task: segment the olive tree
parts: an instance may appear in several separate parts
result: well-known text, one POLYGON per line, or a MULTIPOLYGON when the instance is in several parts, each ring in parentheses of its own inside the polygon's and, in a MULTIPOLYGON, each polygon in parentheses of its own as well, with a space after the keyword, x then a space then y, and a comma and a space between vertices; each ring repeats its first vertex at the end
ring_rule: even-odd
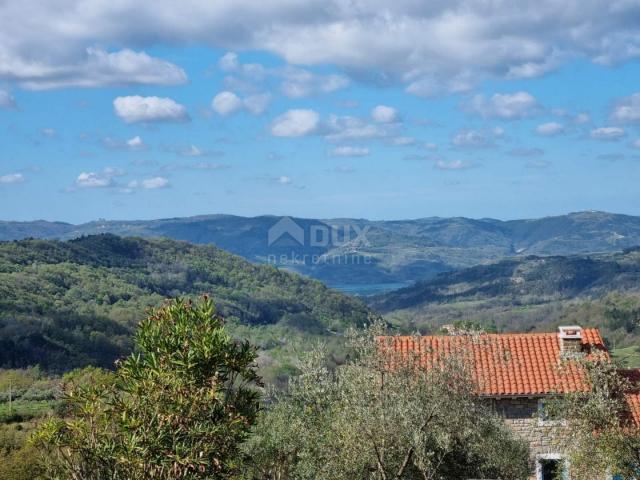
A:
POLYGON ((382 326, 376 325, 364 334, 352 335, 352 355, 345 364, 330 372, 324 365, 322 349, 313 351, 301 366, 301 375, 292 380, 286 393, 273 393, 270 406, 263 412, 245 449, 250 458, 245 477, 256 479, 372 479, 387 480, 406 479, 495 478, 519 479, 528 477, 528 450, 524 442, 518 440, 497 416, 474 395, 474 388, 462 355, 446 359, 430 368, 424 368, 419 357, 396 357, 376 340, 382 326))
POLYGON ((606 358, 585 360, 579 363, 585 374, 586 386, 583 390, 559 397, 549 404, 549 411, 553 416, 563 419, 565 424, 566 445, 572 477, 588 480, 603 478, 604 474, 611 473, 623 478, 636 478, 640 469, 640 431, 630 415, 629 406, 626 400, 628 395, 637 392, 638 386, 633 384, 627 372, 617 370, 616 365, 606 358))
POLYGON ((254 385, 259 381, 253 364, 257 354, 251 345, 233 340, 225 330, 222 318, 216 314, 212 301, 205 297, 199 304, 177 299, 152 312, 139 326, 136 337, 136 352, 120 363, 111 381, 88 386, 74 385, 65 393, 68 411, 64 418, 46 422, 33 441, 48 452, 47 477, 53 479, 93 480, 148 479, 218 479, 231 477, 238 468, 238 446, 245 438, 258 413, 259 397, 254 385))

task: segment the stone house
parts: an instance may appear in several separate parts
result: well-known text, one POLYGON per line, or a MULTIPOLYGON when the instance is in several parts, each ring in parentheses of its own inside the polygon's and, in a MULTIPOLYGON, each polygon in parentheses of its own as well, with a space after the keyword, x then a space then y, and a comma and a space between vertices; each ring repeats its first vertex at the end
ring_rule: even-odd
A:
MULTIPOLYGON (((565 457, 562 438, 565 422, 547 419, 545 415, 545 401, 555 395, 577 391, 584 387, 584 373, 575 358, 592 356, 599 353, 609 355, 598 329, 585 329, 577 327, 560 327, 558 332, 550 333, 502 334, 465 334, 415 337, 409 336, 382 337, 384 342, 400 355, 411 354, 430 359, 455 354, 465 355, 479 396, 490 402, 517 434, 530 443, 532 480, 553 480, 557 471, 566 472, 565 457)), ((640 394, 629 396, 628 401, 633 419, 640 426, 640 394)))

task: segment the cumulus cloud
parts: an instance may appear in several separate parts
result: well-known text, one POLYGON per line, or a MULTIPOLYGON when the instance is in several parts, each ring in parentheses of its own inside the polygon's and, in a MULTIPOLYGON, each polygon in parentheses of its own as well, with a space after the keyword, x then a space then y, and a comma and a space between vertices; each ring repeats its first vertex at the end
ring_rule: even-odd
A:
POLYGON ((124 172, 119 169, 108 167, 100 172, 81 172, 78 176, 75 183, 77 187, 86 188, 104 188, 116 186, 115 178, 124 175, 124 172))
POLYGON ((241 63, 236 52, 227 52, 218 62, 220 69, 229 75, 225 78, 225 83, 231 88, 250 92, 262 88, 262 84, 266 82, 271 83, 276 82, 278 90, 287 97, 295 99, 318 94, 329 93, 342 89, 348 86, 350 82, 346 76, 339 74, 320 74, 298 67, 290 65, 269 68, 257 63, 241 63))
POLYGON ((492 140, 483 133, 475 130, 463 129, 454 135, 452 139, 452 144, 457 147, 466 148, 484 148, 492 146, 493 144, 492 140))
POLYGON ((166 177, 157 176, 145 179, 140 182, 141 187, 145 189, 154 189, 165 188, 169 186, 169 181, 166 177))
POLYGON ((17 104, 13 96, 6 90, 0 89, 0 109, 17 109, 17 104))
MULTIPOLYGON (((160 44, 175 46, 203 44, 218 48, 239 49, 258 49, 276 54, 290 63, 301 65, 334 65, 358 76, 411 85, 414 92, 434 90, 459 91, 486 77, 529 77, 543 74, 575 58, 586 58, 601 64, 613 64, 640 57, 640 38, 635 20, 640 14, 640 5, 635 1, 589 2, 492 2, 457 0, 446 2, 331 2, 312 0, 305 2, 278 1, 220 0, 215 2, 162 0, 131 2, 84 2, 80 0, 25 1, 0 3, 0 18, 6 19, 0 32, 0 77, 11 80, 53 82, 70 70, 80 79, 92 77, 86 47, 96 45, 137 45, 140 49, 160 44)), ((125 81, 139 76, 120 67, 118 78, 125 81)), ((226 68, 234 69, 234 59, 230 55, 222 63, 226 68)))
POLYGON ((273 136, 282 137, 301 137, 315 133, 319 129, 320 118, 318 113, 312 110, 304 109, 292 109, 277 117, 272 122, 270 130, 273 136))
POLYGON ((383 105, 378 105, 372 110, 371 115, 374 121, 381 123, 390 123, 398 121, 399 117, 397 110, 395 108, 383 105))
POLYGON ((325 127, 327 132, 326 137, 328 141, 355 141, 368 139, 388 137, 394 134, 397 129, 397 124, 391 123, 373 123, 357 117, 351 116, 343 116, 331 115, 327 121, 325 127))
POLYGON ((347 77, 335 74, 325 75, 319 75, 297 67, 288 66, 284 68, 272 70, 271 73, 282 80, 280 87, 283 94, 290 98, 301 98, 320 93, 330 93, 344 88, 349 85, 349 81, 347 77))
POLYGON ((612 115, 613 120, 622 123, 635 123, 640 122, 640 93, 636 93, 628 97, 622 99, 618 101, 613 110, 612 115))
POLYGON ((559 123, 555 122, 549 122, 547 123, 541 124, 536 127, 536 133, 543 136, 554 136, 563 133, 565 129, 563 125, 559 123))
POLYGON ((136 96, 128 96, 124 97, 117 97, 113 103, 115 112, 117 116, 127 123, 150 122, 186 122, 191 120, 185 107, 169 98, 164 98, 153 96, 148 97, 136 96))
MULTIPOLYGON (((175 85, 187 82, 187 76, 183 69, 171 63, 158 58, 151 57, 146 52, 137 52, 127 49, 116 52, 109 52, 96 48, 87 48, 83 55, 79 55, 75 63, 58 65, 26 60, 5 66, 6 70, 13 67, 15 76, 18 82, 23 88, 35 90, 76 87, 84 88, 132 85, 175 85)), ((0 77, 4 68, 0 66, 0 77)))
POLYGON ((242 108, 243 104, 241 100, 237 95, 232 92, 228 91, 222 91, 215 96, 212 101, 212 107, 214 111, 221 115, 228 115, 237 111, 242 108))
POLYGON ((492 97, 487 99, 484 95, 480 94, 474 96, 469 103, 462 106, 466 111, 487 118, 499 118, 507 120, 517 119, 532 116, 540 112, 540 106, 535 98, 528 92, 521 91, 511 94, 504 94, 496 93, 492 97))
POLYGON ((625 129, 618 127, 602 127, 591 130, 590 135, 591 138, 599 140, 606 140, 613 141, 618 140, 625 136, 625 129))
POLYGON ((243 109, 245 109, 253 115, 258 115, 263 113, 266 109, 270 101, 270 94, 262 94, 250 95, 243 99, 231 91, 222 91, 213 98, 211 105, 215 112, 222 116, 227 116, 243 109))
POLYGON ((15 184, 24 182, 25 178, 23 174, 21 173, 10 173, 8 174, 0 175, 0 184, 15 184))
POLYGON ((362 157, 370 155, 370 149, 365 147, 341 146, 342 147, 337 147, 330 151, 332 156, 347 157, 362 157))

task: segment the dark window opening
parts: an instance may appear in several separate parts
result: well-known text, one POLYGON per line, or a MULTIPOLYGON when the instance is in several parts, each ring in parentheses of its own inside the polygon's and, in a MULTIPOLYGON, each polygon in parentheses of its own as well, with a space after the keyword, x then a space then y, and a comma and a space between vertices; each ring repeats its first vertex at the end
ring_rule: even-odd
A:
POLYGON ((541 473, 541 480, 561 480, 563 471, 563 464, 562 460, 554 459, 540 459, 541 473))

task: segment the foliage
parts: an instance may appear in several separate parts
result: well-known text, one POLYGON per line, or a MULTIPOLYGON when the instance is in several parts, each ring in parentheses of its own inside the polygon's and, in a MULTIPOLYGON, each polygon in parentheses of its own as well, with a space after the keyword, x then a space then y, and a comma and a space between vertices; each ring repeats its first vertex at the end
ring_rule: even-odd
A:
POLYGON ((244 447, 250 459, 245 476, 252 479, 375 479, 528 478, 528 449, 522 441, 516 439, 504 423, 473 395, 473 387, 461 358, 453 358, 437 367, 425 369, 418 366, 419 359, 395 358, 381 348, 374 335, 382 329, 378 323, 365 335, 352 336, 353 351, 349 361, 332 372, 325 367, 323 350, 315 350, 301 366, 301 375, 291 380, 288 390, 282 393, 274 392, 271 406, 263 412, 251 438, 244 447))
POLYGON ((176 300, 153 312, 140 324, 136 338, 137 351, 120 363, 114 375, 106 378, 106 382, 86 386, 72 382, 66 394, 70 418, 50 420, 43 425, 34 439, 35 444, 48 451, 47 478, 84 480, 121 479, 217 479, 230 477, 238 467, 238 444, 245 439, 258 411, 257 375, 254 366, 257 351, 247 342, 240 343, 233 340, 225 330, 222 317, 216 313, 212 301, 205 297, 199 304, 176 300))
MULTIPOLYGON (((0 243, 0 367, 15 368, 39 364, 45 370, 59 372, 88 365, 112 368, 114 360, 131 352, 133 332, 146 309, 159 306, 168 297, 197 297, 205 293, 213 295, 217 300, 219 310, 228 321, 232 333, 272 336, 280 343, 307 335, 326 335, 327 331, 341 331, 351 325, 366 322, 368 309, 359 301, 328 289, 320 283, 266 266, 257 266, 212 246, 197 246, 165 239, 148 240, 99 235, 66 242, 35 240, 0 243)), ((278 345, 270 344, 266 351, 278 345)))
POLYGON ((614 364, 606 360, 580 362, 586 373, 589 387, 583 391, 565 395, 550 402, 549 407, 551 414, 566 421, 566 445, 568 449, 572 477, 588 480, 602 479, 603 472, 614 472, 625 478, 635 478, 640 466, 640 432, 630 419, 626 395, 637 389, 639 385, 633 385, 625 373, 617 370, 614 364))

